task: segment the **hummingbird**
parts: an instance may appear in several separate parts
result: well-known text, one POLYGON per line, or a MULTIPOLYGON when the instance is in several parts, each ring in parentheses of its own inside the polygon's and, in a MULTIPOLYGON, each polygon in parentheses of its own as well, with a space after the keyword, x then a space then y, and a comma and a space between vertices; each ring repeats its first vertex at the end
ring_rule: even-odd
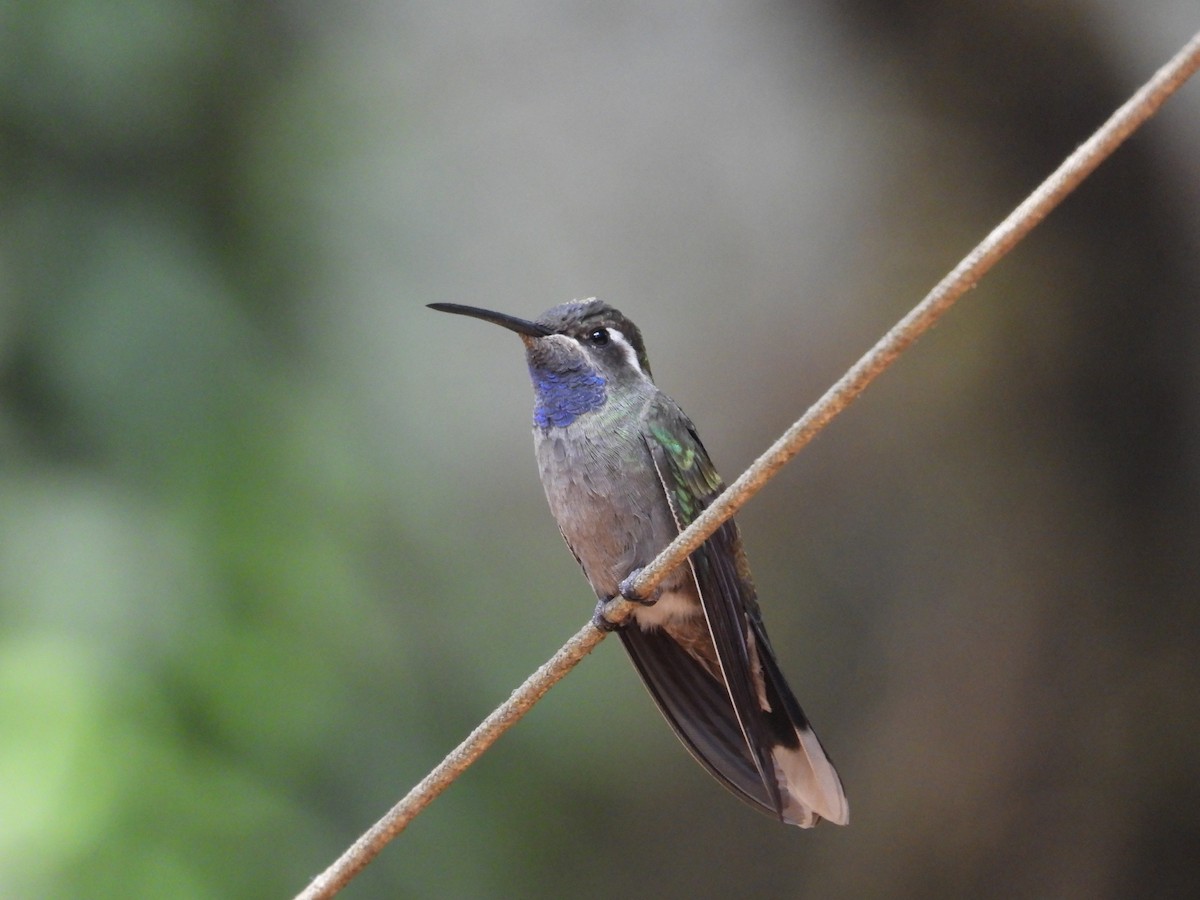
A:
POLYGON ((631 586, 639 573, 725 488, 689 418, 654 382, 640 329, 619 311, 595 298, 556 305, 533 321, 460 304, 434 303, 431 309, 481 319, 515 332, 522 340, 535 395, 533 431, 540 475, 553 517, 597 597, 595 625, 617 633, 656 704, 682 743, 705 769, 741 799, 785 823, 808 828, 823 819, 838 824, 848 823, 848 805, 839 776, 782 674, 765 629, 738 528, 729 519, 648 596, 638 596, 631 586), (616 626, 604 617, 604 605, 619 594, 636 605, 630 617, 616 626))

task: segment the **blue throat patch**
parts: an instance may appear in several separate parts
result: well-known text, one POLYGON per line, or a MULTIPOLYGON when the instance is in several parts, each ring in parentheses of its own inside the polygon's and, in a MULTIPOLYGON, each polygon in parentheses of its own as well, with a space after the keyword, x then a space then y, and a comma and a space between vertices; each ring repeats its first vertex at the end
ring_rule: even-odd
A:
POLYGON ((590 369, 583 366, 560 373, 537 368, 530 365, 530 373, 535 388, 536 400, 533 418, 535 426, 545 429, 551 427, 566 427, 581 415, 600 408, 606 400, 605 379, 590 369))

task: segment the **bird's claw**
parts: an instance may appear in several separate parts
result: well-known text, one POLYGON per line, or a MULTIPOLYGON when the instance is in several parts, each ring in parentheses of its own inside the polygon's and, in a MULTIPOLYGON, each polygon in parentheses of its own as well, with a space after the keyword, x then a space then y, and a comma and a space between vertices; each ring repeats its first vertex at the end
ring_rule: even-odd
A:
POLYGON ((625 621, 619 622, 615 622, 609 619, 607 615, 607 606, 610 601, 598 600, 591 620, 593 625, 602 632, 609 633, 616 631, 623 627, 626 623, 625 621))
POLYGON ((621 629, 630 620, 613 621, 607 614, 608 605, 616 600, 621 599, 639 606, 653 606, 658 600, 660 591, 656 590, 648 597, 633 589, 632 585, 641 573, 643 569, 637 568, 618 585, 618 593, 612 597, 598 599, 592 619, 593 626, 606 633, 621 629))
POLYGON ((632 587, 644 569, 639 567, 631 572, 618 586, 619 595, 630 602, 645 606, 652 606, 658 601, 659 590, 655 590, 652 595, 646 596, 632 587))

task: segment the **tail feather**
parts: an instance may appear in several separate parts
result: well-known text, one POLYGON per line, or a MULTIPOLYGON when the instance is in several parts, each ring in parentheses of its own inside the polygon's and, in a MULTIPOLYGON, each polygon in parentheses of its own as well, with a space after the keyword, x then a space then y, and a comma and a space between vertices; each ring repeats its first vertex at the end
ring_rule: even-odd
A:
POLYGON ((634 624, 618 633, 656 704, 687 749, 715 777, 740 799, 785 822, 807 828, 824 819, 836 824, 848 823, 848 806, 839 777, 785 681, 765 640, 758 640, 764 680, 764 697, 771 708, 762 710, 775 783, 765 784, 746 744, 746 738, 731 705, 728 692, 700 663, 661 629, 643 630, 634 624))
POLYGON ((811 828, 820 818, 842 826, 849 823, 848 803, 839 776, 816 734, 784 678, 759 620, 752 618, 756 646, 763 676, 765 695, 770 708, 764 711, 775 741, 772 754, 784 801, 781 815, 785 822, 811 828))

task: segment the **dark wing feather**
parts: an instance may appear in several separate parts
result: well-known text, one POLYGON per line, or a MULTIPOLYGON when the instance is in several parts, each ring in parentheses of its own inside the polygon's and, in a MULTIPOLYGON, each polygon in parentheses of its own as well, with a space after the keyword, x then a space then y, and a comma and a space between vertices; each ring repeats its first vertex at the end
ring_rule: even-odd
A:
MULTIPOLYGON (((675 647, 675 656, 688 661, 695 672, 685 670, 682 660, 673 660, 669 671, 654 671, 659 678, 677 677, 682 686, 701 691, 704 699, 690 700, 687 692, 665 691, 646 679, 661 708, 686 744, 719 779, 749 800, 781 816, 783 805, 770 748, 780 739, 763 714, 756 687, 761 683, 761 674, 756 677, 748 640, 751 615, 757 620, 757 604, 735 524, 726 521, 689 559, 725 683, 719 686, 682 648, 675 647), (706 713, 714 736, 706 745, 700 722, 690 720, 706 713), (740 733, 742 744, 741 753, 732 753, 730 746, 740 733), (723 691, 726 703, 718 702, 723 691)), ((645 438, 678 528, 682 531, 724 487, 690 421, 670 399, 662 398, 651 412, 645 438)), ((644 675, 651 663, 635 654, 635 662, 644 675)))
POLYGON ((778 815, 777 801, 767 791, 756 764, 750 757, 746 739, 732 709, 728 692, 708 671, 662 630, 644 631, 634 624, 617 632, 630 657, 657 705, 677 736, 697 761, 714 777, 739 797, 773 815, 778 815))

